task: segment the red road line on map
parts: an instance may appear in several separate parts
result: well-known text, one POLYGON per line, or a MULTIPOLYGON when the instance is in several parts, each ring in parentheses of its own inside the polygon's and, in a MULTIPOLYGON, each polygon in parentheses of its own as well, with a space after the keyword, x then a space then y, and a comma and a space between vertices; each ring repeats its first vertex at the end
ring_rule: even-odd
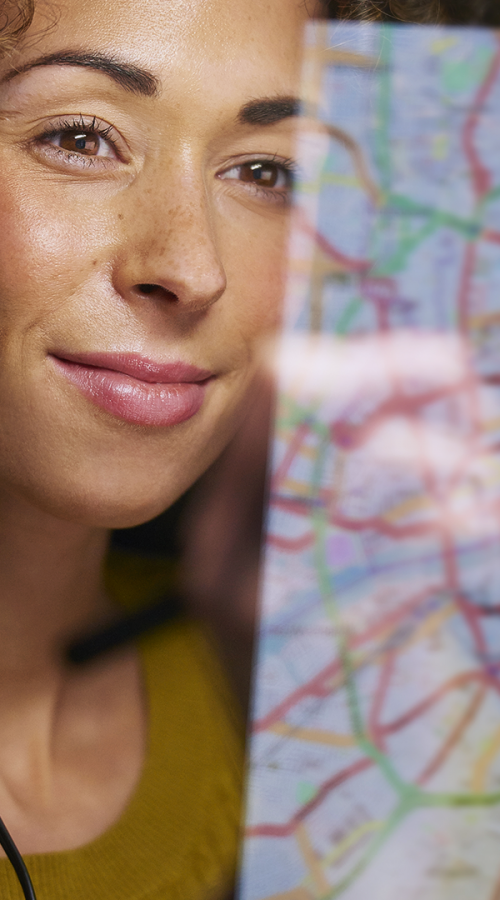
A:
MULTIPOLYGON (((361 772, 371 767, 375 762, 371 759, 365 758, 338 773, 323 784, 313 799, 303 806, 287 823, 281 824, 265 823, 249 828, 246 833, 248 837, 286 837, 291 835, 300 822, 310 814, 325 798, 329 793, 340 785, 361 772)), ((465 712, 442 747, 417 780, 417 784, 423 784, 441 767, 476 714, 486 693, 486 688, 483 683, 478 690, 465 712)), ((385 726, 383 730, 387 733, 389 729, 392 734, 396 729, 394 722, 389 726, 385 726)), ((458 685, 462 679, 459 677, 452 680, 458 685)), ((403 726, 403 716, 399 721, 399 727, 403 726)), ((476 675, 481 673, 466 673, 470 675, 476 675)))
POLYGON ((283 459, 281 463, 278 467, 273 477, 271 484, 271 492, 277 490, 276 486, 287 477, 290 468, 303 443, 305 438, 310 431, 310 427, 307 422, 303 422, 298 426, 286 451, 283 459))
MULTIPOLYGON (((341 664, 339 660, 335 660, 319 672, 311 679, 291 693, 260 719, 254 722, 253 728, 254 732, 266 730, 278 721, 292 708, 304 698, 310 696, 326 696, 330 691, 330 687, 325 687, 325 682, 341 672, 341 664)), ((374 639, 382 632, 386 631, 408 617, 422 603, 439 589, 439 586, 433 585, 417 594, 401 606, 376 622, 360 635, 349 642, 349 649, 352 650, 359 647, 368 640, 374 639)))
MULTIPOLYGON (((470 672, 451 680, 403 716, 384 726, 378 722, 391 681, 395 654, 391 654, 386 660, 381 672, 369 720, 370 731, 377 746, 383 746, 384 735, 395 732, 422 714, 457 685, 472 680, 479 680, 481 684, 460 720, 438 752, 420 775, 419 783, 425 782, 442 766, 477 712, 491 680, 485 672, 470 672)), ((479 621, 480 616, 494 613, 475 607, 460 591, 455 547, 449 525, 444 515, 439 528, 406 527, 388 528, 399 536, 408 536, 437 530, 441 538, 442 557, 446 573, 446 587, 452 592, 458 609, 468 625, 477 653, 484 654, 486 649, 485 639, 479 621)), ((439 398, 436 394, 412 398, 403 397, 396 387, 395 395, 359 426, 340 421, 331 427, 331 440, 349 450, 359 447, 387 416, 403 412, 409 415, 439 398)), ((479 198, 490 188, 491 175, 478 157, 474 143, 474 134, 478 121, 478 111, 484 103, 500 69, 500 46, 486 78, 478 91, 474 110, 466 121, 463 134, 464 151, 470 165, 474 188, 479 198)), ((312 801, 303 807, 287 825, 260 825, 250 830, 249 834, 284 836, 291 833, 300 821, 322 801, 328 792, 338 786, 340 777, 346 778, 356 774, 354 766, 325 783, 312 801)), ((325 680, 340 670, 337 663, 329 666, 307 685, 303 685, 256 725, 256 731, 266 727, 274 718, 278 718, 305 695, 325 693, 325 680)), ((465 332, 468 324, 468 305, 476 255, 475 245, 468 243, 465 251, 458 300, 461 333, 465 332)), ((338 510, 331 519, 336 525, 347 530, 365 530, 369 528, 387 534, 388 524, 380 516, 355 521, 339 514, 338 510)), ((346 258, 321 235, 316 233, 315 240, 320 249, 351 271, 365 271, 371 264, 366 261, 346 258)), ((388 296, 372 296, 373 290, 368 299, 375 303, 380 331, 389 329, 388 296)), ((424 477, 429 494, 439 505, 440 501, 434 474, 423 456, 424 477)), ((474 434, 468 443, 470 452, 479 434, 479 423, 471 410, 471 420, 474 424, 474 434)), ((468 389, 469 397, 474 391, 475 383, 472 377, 457 390, 468 389)), ((500 243, 500 235, 486 232, 483 237, 500 243)), ((443 398, 458 394, 456 387, 440 393, 443 398)), ((299 503, 294 510, 301 516, 309 510, 299 503)), ((357 764, 364 769, 373 763, 366 759, 357 764)), ((289 453, 288 469, 296 451, 289 453)), ((490 383, 500 381, 499 376, 493 376, 490 383)), ((301 436, 296 444, 297 452, 302 442, 301 436)), ((308 540, 308 536, 301 536, 300 541, 308 540)), ((372 636, 380 629, 373 629, 372 636)), ((359 644, 359 637, 352 645, 359 644)))
POLYGON ((380 675, 377 687, 368 720, 368 731, 375 746, 382 752, 386 750, 384 729, 380 726, 380 718, 390 685, 392 676, 395 666, 397 654, 396 651, 392 651, 387 654, 381 669, 380 675))
POLYGON ((280 550, 293 553, 294 552, 301 551, 312 545, 315 539, 314 533, 312 531, 294 538, 287 538, 274 534, 269 533, 267 536, 267 540, 268 544, 280 550))
POLYGON ((306 496, 300 499, 294 496, 277 495, 273 497, 273 505, 289 511, 299 516, 308 516, 310 512, 311 503, 315 502, 324 504, 326 507, 329 497, 328 492, 321 492, 318 496, 314 497, 306 496))
POLYGON ((417 784, 422 785, 426 783, 443 765, 457 744, 465 730, 472 721, 479 709, 483 701, 486 691, 486 687, 482 685, 478 689, 461 717, 447 738, 443 745, 434 757, 427 765, 416 781, 417 784))
POLYGON ((387 304, 395 301, 398 297, 397 282, 393 277, 375 275, 365 277, 362 281, 360 288, 364 297, 368 300, 376 304, 387 304))
POLYGON ((346 271, 357 273, 363 273, 368 272, 373 265, 373 260, 362 259, 348 256, 336 247, 309 222, 302 210, 298 210, 297 218, 299 225, 308 236, 313 238, 315 245, 329 257, 336 262, 346 271))
POLYGON ((368 272, 374 263, 370 260, 361 259, 348 256, 341 251, 332 244, 318 231, 314 230, 314 236, 316 244, 323 252, 329 256, 345 269, 351 272, 359 273, 368 272))
POLYGON ((471 681, 485 682, 485 676, 481 669, 474 669, 469 672, 463 672, 443 684, 427 697, 426 697, 402 715, 381 727, 384 734, 391 734, 404 728, 424 713, 451 691, 464 685, 471 681))
MULTIPOLYGON (((388 537, 395 539, 403 540, 409 537, 420 537, 438 532, 438 526, 434 524, 418 523, 397 526, 378 517, 366 519, 350 519, 337 513, 329 517, 329 522, 339 528, 356 533, 368 529, 372 529, 388 537)), ((290 538, 268 533, 267 539, 270 544, 285 552, 294 552, 311 546, 315 539, 313 531, 297 537, 290 538)), ((275 506, 281 505, 276 501, 275 506)))
POLYGON ((255 721, 253 727, 253 733, 266 730, 279 720, 292 708, 305 697, 314 696, 322 697, 328 694, 331 690, 325 687, 324 681, 338 675, 341 670, 341 665, 339 660, 335 660, 323 669, 314 677, 291 693, 267 714, 259 720, 255 721))
MULTIPOLYGON (((438 531, 438 523, 412 523, 405 525, 395 525, 379 516, 357 519, 353 519, 336 512, 329 514, 329 523, 347 531, 360 532, 369 529, 396 539, 403 539, 409 537, 430 535, 438 531)), ((315 536, 312 531, 306 535, 290 538, 269 534, 268 539, 282 549, 296 549, 304 539, 304 546, 308 546, 315 536)), ((273 501, 274 507, 280 507, 301 516, 309 515, 310 511, 307 505, 293 498, 277 497, 273 501)))
POLYGON ((403 728, 424 713, 455 688, 459 688, 473 681, 486 682, 487 678, 482 670, 472 670, 460 674, 447 681, 432 693, 402 715, 388 723, 380 727, 384 735, 391 734, 403 728))
MULTIPOLYGON (((333 776, 320 787, 314 798, 302 807, 287 823, 281 824, 264 823, 249 828, 246 833, 248 837, 268 836, 273 837, 286 837, 291 835, 299 823, 319 805, 331 791, 354 776, 374 765, 373 759, 364 758, 333 776)), ((439 752, 428 765, 417 781, 420 785, 430 778, 443 763, 478 710, 486 691, 486 686, 482 683, 461 719, 439 752)), ((403 716, 389 724, 381 727, 381 733, 388 734, 398 730, 427 709, 442 696, 455 687, 459 687, 471 680, 478 680, 484 683, 484 675, 479 671, 472 671, 453 678, 432 695, 403 716)))
MULTIPOLYGON (((460 583, 457 571, 456 554, 453 536, 450 526, 449 515, 435 482, 435 474, 424 452, 422 455, 422 476, 427 492, 443 510, 444 515, 440 517, 437 523, 440 536, 442 558, 446 575, 445 584, 452 594, 456 605, 466 622, 472 637, 477 655, 481 657, 486 653, 486 643, 477 612, 471 603, 462 594, 460 590, 460 583)), ((460 296, 460 315, 462 332, 467 322, 466 309, 467 297, 469 292, 470 264, 469 246, 466 251, 460 296)), ((475 433, 468 446, 477 438, 479 424, 474 409, 474 377, 470 376, 467 380, 469 396, 472 400, 471 407, 471 420, 474 424, 475 433)), ((420 436, 417 422, 415 422, 417 441, 420 436)), ((500 64, 500 47, 498 52, 500 64)))
MULTIPOLYGON (((473 641, 476 654, 481 658, 485 655, 487 648, 483 632, 479 621, 479 617, 476 609, 462 593, 460 587, 456 564, 456 554, 452 536, 446 522, 446 517, 441 517, 439 530, 441 537, 442 557, 446 575, 445 584, 453 596, 453 601, 467 623, 473 641)), ((430 493, 434 494, 432 482, 428 479, 428 489, 430 493)))
POLYGON ((480 617, 476 608, 461 592, 456 567, 456 558, 455 549, 452 538, 449 534, 447 529, 442 528, 443 556, 448 578, 448 584, 453 595, 455 604, 465 620, 469 628, 473 640, 475 652, 479 657, 483 657, 486 653, 487 649, 485 638, 480 622, 480 617))
POLYGON ((389 312, 389 304, 386 298, 375 298, 369 291, 366 298, 376 305, 378 324, 379 329, 382 333, 386 333, 390 331, 389 312))
MULTIPOLYGON (((409 536, 423 536, 441 533, 441 520, 435 518, 431 521, 401 525, 396 525, 379 516, 367 518, 351 518, 335 511, 328 518, 329 523, 350 532, 360 532, 364 530, 374 530, 395 539, 403 539, 409 536)), ((302 501, 292 497, 276 496, 273 500, 273 505, 301 517, 308 517, 310 513, 310 502, 314 498, 306 498, 302 501)), ((292 538, 269 534, 269 540, 284 551, 309 546, 314 539, 314 534, 312 530, 305 534, 292 538)), ((490 511, 500 512, 500 502, 483 507, 484 514, 490 511)), ((466 517, 453 516, 455 527, 468 521, 466 517)), ((321 495, 317 500, 327 505, 327 498, 321 495)))
MULTIPOLYGON (((415 398, 402 397, 396 387, 396 396, 380 406, 374 415, 360 426, 354 426, 339 422, 332 427, 332 440, 350 448, 361 445, 367 438, 369 431, 375 429, 387 415, 402 411, 408 413, 438 399, 458 393, 456 388, 415 398)), ((446 585, 453 592, 457 606, 468 624, 477 652, 485 651, 484 637, 478 619, 482 612, 474 607, 460 592, 456 568, 455 547, 448 529, 443 522, 438 530, 441 538, 443 560, 447 574, 446 585)), ((437 530, 428 526, 392 527, 379 516, 356 521, 340 515, 338 511, 331 519, 338 526, 347 530, 364 530, 370 528, 383 533, 405 537, 437 530)), ((488 189, 489 174, 476 156, 473 137, 477 122, 477 112, 469 117, 464 130, 465 151, 470 163, 476 190, 481 191, 488 189)), ((470 286, 475 260, 475 247, 471 244, 467 244, 462 275, 460 282, 459 305, 462 332, 467 322, 467 309, 470 286)), ((487 78, 478 93, 476 103, 484 103, 500 67, 500 47, 487 78)), ((387 297, 372 296, 372 290, 369 298, 376 302, 380 330, 385 331, 389 327, 387 297)), ((339 261, 338 251, 322 236, 316 233, 315 238, 317 245, 339 261)), ((429 494, 438 502, 433 474, 425 463, 429 494)), ((313 534, 294 539, 284 539, 284 548, 314 540, 313 534)), ((342 263, 359 272, 366 265, 366 261, 343 258, 342 263)), ((329 676, 324 672, 319 680, 316 675, 314 693, 323 692, 325 679, 329 676)), ((303 504, 297 504, 294 511, 300 515, 309 512, 303 504)), ((286 705, 292 705, 300 699, 297 692, 286 700, 286 705)), ((373 713, 373 722, 377 721, 379 702, 373 713)), ((293 451, 289 455, 288 468, 295 455, 293 451)), ((307 690, 300 693, 304 696, 311 692, 311 684, 307 690)), ((302 441, 301 435, 296 444, 296 453, 302 441)), ((270 716, 260 722, 261 729, 270 716)), ((383 690, 387 690, 390 672, 383 690)), ((473 383, 468 380, 469 393, 473 383)))
MULTIPOLYGON (((449 476, 449 493, 451 494, 456 488, 467 473, 470 462, 474 454, 474 446, 476 441, 476 437, 471 437, 467 443, 465 439, 462 439, 462 443, 465 445, 461 455, 461 459, 457 461, 454 472, 453 474, 449 476)), ((482 509, 486 512, 487 508, 483 502, 482 509)), ((455 521, 460 521, 459 517, 455 515, 455 521)))
POLYGON ((327 781, 321 786, 313 799, 303 806, 287 823, 281 824, 264 823, 250 827, 246 831, 246 836, 251 837, 286 837, 291 835, 299 824, 319 805, 323 802, 327 795, 337 787, 354 776, 374 765, 371 759, 364 758, 338 773, 327 781))
MULTIPOLYGON (((453 679, 404 715, 384 726, 379 725, 380 714, 391 679, 393 659, 387 660, 382 670, 370 718, 370 726, 375 741, 379 744, 385 734, 393 733, 420 715, 461 681, 480 680, 481 684, 461 718, 438 752, 420 775, 419 783, 425 782, 442 766, 478 710, 491 679, 486 672, 465 673, 457 679, 453 679)), ((438 530, 441 540, 442 557, 446 572, 446 587, 452 592, 458 609, 467 624, 478 654, 485 655, 486 643, 479 620, 485 611, 474 606, 460 591, 455 545, 444 515, 441 526, 438 530)), ((477 94, 474 110, 466 121, 463 134, 464 151, 470 165, 474 189, 479 199, 490 189, 491 175, 479 158, 474 143, 474 135, 478 122, 478 111, 484 103, 500 69, 500 46, 487 75, 477 94)), ((371 429, 375 429, 382 419, 395 411, 411 413, 410 400, 416 410, 433 400, 429 398, 403 398, 396 388, 396 396, 381 406, 371 418, 359 426, 338 422, 331 429, 332 440, 349 449, 364 444, 371 429)), ((326 782, 312 801, 304 806, 287 825, 261 825, 249 830, 250 835, 264 834, 278 836, 290 834, 300 821, 322 801, 328 792, 338 786, 340 778, 352 777, 356 772, 354 766, 326 782)), ((468 323, 468 305, 476 251, 473 243, 468 243, 465 250, 458 300, 461 333, 466 330, 468 323)), ((312 693, 319 696, 326 691, 325 680, 339 670, 338 664, 333 664, 288 698, 256 726, 256 730, 262 729, 276 713, 283 715, 283 706, 291 707, 304 696, 312 693)), ((315 240, 320 249, 351 271, 361 272, 371 265, 368 261, 349 259, 334 247, 321 235, 316 233, 315 240)), ((331 521, 345 529, 363 530, 371 528, 383 533, 388 524, 379 517, 355 521, 339 516, 338 511, 331 521)), ((369 296, 377 307, 377 317, 380 330, 385 331, 389 328, 388 297, 369 296)), ((427 461, 422 461, 429 494, 437 503, 441 502, 434 475, 427 461)), ((474 424, 474 434, 468 445, 471 452, 480 432, 479 424, 471 409, 471 420, 474 424)), ((471 398, 475 390, 475 378, 469 378, 466 387, 471 398)), ((371 766, 372 760, 364 759, 357 764, 361 769, 371 766)), ((500 243, 500 236, 492 232, 483 236, 500 243)), ((412 530, 405 534, 401 526, 396 529, 400 537, 416 533, 412 530)), ((304 505, 299 505, 295 511, 304 516, 304 505)), ((494 376, 489 383, 498 383, 500 376, 494 376)), ((458 392, 452 389, 445 396, 458 392)), ((372 637, 379 630, 373 628, 372 637)), ((360 642, 357 638, 353 646, 360 642)))
POLYGON ((416 537, 428 535, 437 531, 437 525, 430 523, 412 523, 405 525, 395 525, 379 516, 361 519, 352 519, 337 513, 330 515, 329 520, 334 525, 347 531, 356 532, 367 530, 375 530, 383 535, 397 539, 403 539, 409 537, 416 537))
POLYGON ((492 177, 490 172, 483 164, 477 153, 474 143, 474 133, 478 125, 479 115, 482 111, 483 106, 492 88, 500 70, 500 46, 492 61, 490 68, 475 97, 472 102, 472 110, 464 125, 463 134, 463 145, 465 155, 470 165, 473 185, 477 198, 481 199, 491 188, 492 177))
POLYGON ((467 384, 460 382, 454 385, 412 396, 399 393, 385 401, 359 424, 355 424, 341 419, 333 423, 330 427, 331 442, 347 451, 355 450, 364 444, 381 423, 390 416, 398 416, 403 414, 408 416, 415 415, 422 407, 456 395, 466 388, 467 384))
POLYGON ((492 229, 484 229, 480 235, 481 239, 486 241, 500 244, 500 232, 496 231, 492 229))
POLYGON ((467 243, 465 250, 462 271, 459 284, 459 290, 457 303, 458 309, 460 332, 465 333, 468 328, 468 319, 467 300, 470 293, 472 277, 474 270, 476 259, 476 246, 472 243, 467 243))
POLYGON ((462 614, 468 625, 475 645, 475 651, 478 656, 483 657, 487 654, 487 646, 483 630, 480 621, 481 617, 476 607, 470 601, 467 597, 463 596, 458 589, 454 591, 455 595, 455 602, 459 610, 462 614))
POLYGON ((372 640, 388 629, 392 626, 397 627, 402 620, 406 619, 414 612, 431 596, 441 589, 441 585, 430 585, 408 599, 405 603, 398 607, 369 627, 366 631, 359 635, 349 642, 349 648, 352 649, 360 647, 367 641, 372 640))
MULTIPOLYGON (((474 135, 479 119, 479 115, 500 71, 500 40, 497 35, 497 49, 487 75, 474 98, 472 110, 465 123, 463 133, 463 146, 465 155, 469 162, 474 187, 478 201, 491 187, 491 174, 482 163, 476 151, 474 143, 474 135)), ((456 560, 456 551, 449 528, 443 527, 442 539, 444 560, 450 586, 454 593, 456 605, 467 623, 477 655, 484 658, 487 650, 487 645, 480 618, 480 613, 460 591, 456 560)), ((473 273, 475 268, 477 248, 475 243, 468 242, 465 249, 458 299, 459 328, 466 340, 469 325, 469 307, 473 273)), ((468 395, 469 399, 469 413, 473 434, 469 442, 471 456, 480 438, 481 426, 478 413, 477 392, 477 379, 469 361, 468 395)))

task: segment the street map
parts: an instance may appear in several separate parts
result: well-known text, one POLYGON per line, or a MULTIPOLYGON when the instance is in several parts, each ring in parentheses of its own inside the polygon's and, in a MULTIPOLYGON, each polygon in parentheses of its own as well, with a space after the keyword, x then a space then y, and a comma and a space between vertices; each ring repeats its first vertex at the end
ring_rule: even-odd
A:
POLYGON ((500 34, 488 30, 347 23, 311 23, 306 37, 299 161, 285 318, 277 363, 279 392, 273 447, 250 746, 247 805, 240 888, 240 900, 500 900, 500 34))

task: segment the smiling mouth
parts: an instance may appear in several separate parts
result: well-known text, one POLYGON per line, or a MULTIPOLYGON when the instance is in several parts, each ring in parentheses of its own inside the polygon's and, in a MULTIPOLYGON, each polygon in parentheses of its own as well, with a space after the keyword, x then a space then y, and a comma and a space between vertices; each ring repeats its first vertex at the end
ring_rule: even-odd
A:
POLYGON ((117 418, 133 424, 154 427, 168 427, 188 420, 198 412, 203 402, 207 385, 214 378, 213 373, 181 361, 162 363, 132 353, 83 353, 78 355, 65 353, 48 354, 56 370, 88 400, 96 406, 117 418))

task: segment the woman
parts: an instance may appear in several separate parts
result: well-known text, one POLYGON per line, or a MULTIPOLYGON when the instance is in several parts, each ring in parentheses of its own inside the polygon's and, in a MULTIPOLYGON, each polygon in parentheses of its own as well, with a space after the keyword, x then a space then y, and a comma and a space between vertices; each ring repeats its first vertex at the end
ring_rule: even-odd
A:
MULTIPOLYGON (((84 669, 70 669, 59 651, 74 634, 114 615, 119 598, 102 575, 109 530, 144 522, 171 504, 220 453, 245 413, 243 400, 257 370, 259 341, 275 325, 282 288, 282 260, 293 166, 293 133, 302 27, 309 13, 300 0, 118 0, 106 5, 100 0, 38 0, 31 23, 23 5, 4 3, 4 47, 0 73, 0 813, 28 862, 38 899, 222 897, 229 888, 235 865, 242 741, 213 654, 195 627, 183 623, 84 669)), ((18 886, 7 860, 0 860, 0 896, 17 896, 18 886)))
MULTIPOLYGON (((224 897, 234 872, 242 748, 213 654, 193 625, 181 624, 81 671, 68 668, 57 651, 75 634, 115 613, 118 598, 102 576, 109 530, 144 522, 171 504, 216 458, 246 414, 244 399, 257 371, 259 341, 275 325, 281 292, 288 195, 293 171, 293 136, 302 26, 314 7, 299 0, 136 0, 37 1, 35 14, 10 0, 4 4, 4 50, 0 70, 0 812, 28 863, 39 899, 88 898, 95 900, 224 897)), ((16 896, 16 880, 6 860, 0 860, 0 896, 16 896)))

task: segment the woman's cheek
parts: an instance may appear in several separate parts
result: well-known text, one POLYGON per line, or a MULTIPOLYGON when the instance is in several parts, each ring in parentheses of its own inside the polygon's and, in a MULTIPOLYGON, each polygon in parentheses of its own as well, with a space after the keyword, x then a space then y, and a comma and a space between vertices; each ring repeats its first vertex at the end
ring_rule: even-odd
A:
POLYGON ((101 213, 97 215, 70 202, 68 198, 54 190, 28 189, 23 185, 4 184, 0 181, 0 289, 0 313, 3 320, 14 316, 20 320, 37 318, 55 312, 67 303, 76 290, 89 279, 102 252, 103 239, 107 232, 106 242, 109 242, 109 225, 101 213))
POLYGON ((243 221, 235 220, 238 227, 228 228, 225 234, 224 265, 231 294, 235 297, 239 311, 238 315, 243 317, 250 334, 257 338, 273 329, 280 323, 286 281, 288 234, 288 216, 282 214, 267 218, 254 215, 251 220, 246 216, 243 221))

